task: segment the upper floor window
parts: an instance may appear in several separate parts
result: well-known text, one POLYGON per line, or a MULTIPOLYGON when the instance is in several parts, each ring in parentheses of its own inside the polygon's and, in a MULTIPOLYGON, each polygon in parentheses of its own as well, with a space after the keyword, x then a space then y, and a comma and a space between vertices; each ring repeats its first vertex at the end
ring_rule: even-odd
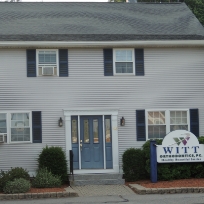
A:
POLYGON ((113 55, 114 67, 114 75, 121 75, 119 74, 126 75, 135 75, 135 71, 134 66, 135 68, 134 53, 134 49, 114 49, 113 55))
POLYGON ((37 64, 38 70, 37 68, 38 74, 38 76, 58 76, 58 50, 37 50, 37 64))
POLYGON ((147 117, 146 125, 147 131, 147 139, 160 138, 164 138, 169 132, 177 130, 185 130, 189 131, 190 129, 190 123, 189 114, 189 110, 148 110, 146 111, 147 117))

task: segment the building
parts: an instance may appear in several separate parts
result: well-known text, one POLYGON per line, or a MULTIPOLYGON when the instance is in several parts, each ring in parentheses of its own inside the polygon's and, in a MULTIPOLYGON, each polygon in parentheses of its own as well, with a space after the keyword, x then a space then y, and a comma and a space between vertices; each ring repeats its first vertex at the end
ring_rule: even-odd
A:
POLYGON ((60 146, 65 150, 69 161, 69 149, 74 151, 74 174, 87 173, 115 173, 122 172, 121 156, 126 149, 131 147, 140 148, 146 140, 154 138, 162 138, 170 131, 178 129, 185 129, 193 132, 196 136, 204 135, 204 127, 200 125, 204 123, 203 83, 204 75, 204 28, 184 3, 172 4, 151 4, 139 3, 135 4, 99 3, 0 3, 0 140, 0 168, 4 170, 18 166, 25 168, 34 175, 37 168, 37 158, 43 147, 47 146, 60 146))

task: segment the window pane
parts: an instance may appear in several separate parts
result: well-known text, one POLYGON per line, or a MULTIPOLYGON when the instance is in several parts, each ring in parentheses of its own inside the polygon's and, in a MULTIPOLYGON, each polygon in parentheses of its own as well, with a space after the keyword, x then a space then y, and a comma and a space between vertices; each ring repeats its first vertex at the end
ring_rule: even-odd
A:
POLYGON ((131 50, 127 50, 126 53, 126 60, 128 61, 132 61, 132 51, 131 50))
POLYGON ((78 127, 77 120, 76 119, 72 119, 72 143, 77 143, 78 141, 78 132, 77 129, 78 131, 78 127))
POLYGON ((39 51, 38 57, 39 59, 39 64, 56 64, 56 51, 39 51))
POLYGON ((116 55, 116 61, 119 62, 123 62, 132 61, 132 50, 117 50, 115 51, 116 55))
POLYGON ((98 129, 98 119, 94 119, 93 122, 93 129, 94 139, 94 143, 99 143, 98 129))
POLYGON ((187 124, 187 118, 182 118, 182 124, 187 124))
POLYGON ((182 118, 185 117, 187 118, 187 111, 181 111, 182 115, 182 118))
POLYGON ((6 118, 6 114, 2 113, 0 115, 0 133, 7 133, 7 125, 6 118))
POLYGON ((84 143, 89 143, 89 121, 88 120, 84 120, 84 143))
POLYGON ((165 124, 165 112, 163 111, 157 111, 153 112, 148 112, 148 124, 165 124))
POLYGON ((179 130, 187 130, 188 132, 188 125, 170 125, 170 131, 179 130))
POLYGON ((149 139, 158 138, 164 138, 164 137, 166 134, 166 126, 164 125, 156 125, 152 126, 148 126, 148 137, 149 139))
POLYGON ((123 50, 118 51, 120 50, 116 51, 116 61, 126 61, 126 52, 127 51, 123 50))
POLYGON ((187 124, 187 111, 170 111, 170 124, 187 124))
POLYGON ((106 142, 106 143, 110 143, 111 141, 111 128, 110 130, 111 124, 111 120, 109 119, 105 119, 105 132, 106 136, 105 134, 106 142))
POLYGON ((131 62, 117 62, 115 63, 116 69, 116 73, 133 73, 133 63, 131 62))
POLYGON ((30 128, 11 128, 11 141, 30 141, 30 128))
POLYGON ((11 116, 11 141, 30 141, 30 136, 29 113, 12 113, 11 116))
POLYGON ((175 124, 181 124, 181 118, 176 118, 175 122, 177 123, 175 124))
POLYGON ((181 117, 181 111, 176 111, 176 117, 181 117))

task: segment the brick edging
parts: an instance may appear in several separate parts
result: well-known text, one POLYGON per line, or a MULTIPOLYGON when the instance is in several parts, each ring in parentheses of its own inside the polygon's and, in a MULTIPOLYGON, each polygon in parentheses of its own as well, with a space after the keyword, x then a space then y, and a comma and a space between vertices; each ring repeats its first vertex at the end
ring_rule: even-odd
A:
POLYGON ((138 194, 144 195, 145 194, 168 194, 185 193, 204 193, 204 187, 186 187, 170 188, 146 188, 140 185, 136 184, 129 184, 129 187, 132 189, 138 194))
POLYGON ((78 194, 75 192, 68 192, 64 191, 66 192, 54 192, 38 193, 28 193, 12 194, 0 194, 0 200, 9 200, 26 199, 38 199, 49 198, 53 198, 70 197, 78 197, 78 194))

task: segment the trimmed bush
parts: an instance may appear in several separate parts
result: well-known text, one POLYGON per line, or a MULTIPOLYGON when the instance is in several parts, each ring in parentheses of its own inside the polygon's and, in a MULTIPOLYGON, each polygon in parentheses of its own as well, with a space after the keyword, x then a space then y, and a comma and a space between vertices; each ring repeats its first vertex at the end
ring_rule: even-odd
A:
POLYGON ((130 148, 125 151, 122 157, 123 165, 123 173, 124 171, 126 181, 135 181, 140 179, 144 179, 146 175, 145 168, 145 161, 144 152, 140 149, 130 148))
POLYGON ((14 168, 10 168, 12 169, 6 172, 2 171, 0 173, 0 191, 3 191, 3 189, 7 182, 12 181, 14 181, 16 179, 22 178, 29 181, 30 179, 30 177, 28 171, 20 167, 16 167, 14 168))
MULTIPOLYGON (((181 163, 158 163, 157 167, 158 173, 158 180, 171 180, 178 179, 197 178, 204 178, 204 163, 202 162, 194 162, 190 163, 182 163, 182 166, 181 163)), ((146 162, 146 164, 145 168, 149 176, 147 177, 150 178, 150 141, 148 141, 144 143, 143 148, 144 153, 146 162)), ((200 144, 204 144, 204 137, 198 137, 198 140, 200 144)), ((162 139, 158 139, 157 141, 156 139, 156 144, 161 145, 162 143, 162 139)))
POLYGON ((45 168, 43 168, 38 170, 37 174, 32 183, 32 186, 38 188, 48 188, 57 187, 61 186, 61 178, 58 176, 53 175, 52 173, 45 168))
POLYGON ((30 182, 25 179, 21 178, 17 179, 13 180, 15 181, 8 181, 4 187, 3 189, 4 193, 9 194, 21 193, 25 193, 29 191, 30 187, 30 182))
POLYGON ((39 156, 38 160, 39 164, 39 169, 43 168, 47 168, 51 173, 55 175, 60 176, 62 181, 65 182, 68 180, 68 175, 67 162, 65 153, 62 149, 61 147, 50 147, 46 146, 42 151, 39 156))

